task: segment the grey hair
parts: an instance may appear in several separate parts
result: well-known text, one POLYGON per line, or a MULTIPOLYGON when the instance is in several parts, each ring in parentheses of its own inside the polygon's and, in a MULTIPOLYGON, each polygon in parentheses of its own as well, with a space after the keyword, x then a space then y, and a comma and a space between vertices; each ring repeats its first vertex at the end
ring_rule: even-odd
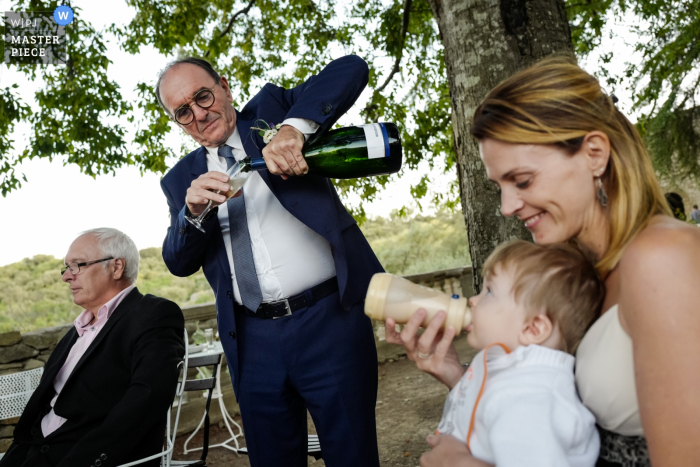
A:
MULTIPOLYGON (((103 256, 124 259, 125 263, 124 275, 130 282, 130 284, 134 284, 138 276, 139 264, 140 257, 138 249, 132 239, 122 232, 113 228, 96 228, 82 232, 79 237, 86 235, 94 235, 98 241, 98 248, 103 256)), ((105 262, 105 268, 110 263, 105 262)))
POLYGON ((161 70, 158 76, 155 88, 155 94, 160 105, 168 115, 172 116, 169 109, 166 108, 160 94, 160 88, 164 75, 172 68, 181 64, 191 64, 199 67, 203 69, 214 79, 216 84, 220 84, 220 76, 208 61, 197 57, 185 57, 170 62, 161 70))

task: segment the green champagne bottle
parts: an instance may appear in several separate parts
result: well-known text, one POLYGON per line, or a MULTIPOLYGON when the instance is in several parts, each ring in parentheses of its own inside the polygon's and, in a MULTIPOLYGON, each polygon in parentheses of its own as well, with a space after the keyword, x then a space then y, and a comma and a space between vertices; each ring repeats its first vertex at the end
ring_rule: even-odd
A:
MULTIPOLYGON (((357 178, 389 174, 398 172, 402 164, 402 148, 399 132, 395 124, 387 122, 341 128, 326 132, 304 145, 302 153, 309 168, 309 173, 330 178, 343 179, 357 178)), ((265 162, 262 158, 247 158, 239 162, 242 173, 258 170, 267 169, 265 162)))

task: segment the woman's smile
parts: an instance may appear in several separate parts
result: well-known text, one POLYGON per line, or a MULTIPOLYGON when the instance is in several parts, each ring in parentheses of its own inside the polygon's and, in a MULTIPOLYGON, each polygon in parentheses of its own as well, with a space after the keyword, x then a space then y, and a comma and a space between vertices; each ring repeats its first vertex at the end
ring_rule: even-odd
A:
POLYGON ((540 221, 546 213, 547 212, 542 212, 537 214, 526 219, 522 219, 524 223, 525 227, 531 230, 537 225, 538 225, 540 221))

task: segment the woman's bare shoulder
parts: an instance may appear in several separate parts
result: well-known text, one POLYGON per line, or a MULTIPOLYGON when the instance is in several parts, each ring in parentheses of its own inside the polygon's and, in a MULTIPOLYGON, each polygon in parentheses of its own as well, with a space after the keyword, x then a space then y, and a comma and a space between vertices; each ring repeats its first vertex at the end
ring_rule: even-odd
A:
POLYGON ((663 263, 682 261, 680 262, 693 261, 700 253, 700 228, 666 216, 656 216, 645 229, 634 238, 625 250, 620 261, 621 272, 626 272, 630 274, 640 273, 639 266, 649 267, 663 263))
POLYGON ((675 309, 682 310, 684 303, 700 281, 700 228, 682 222, 665 216, 657 216, 630 244, 625 250, 618 266, 620 277, 620 311, 625 322, 632 318, 631 313, 657 313, 659 307, 668 310, 675 309), (656 306, 642 306, 646 304, 656 303, 656 306))
POLYGON ((688 370, 695 367, 700 348, 697 335, 700 324, 700 315, 697 311, 697 288, 700 283, 700 228, 672 219, 658 216, 630 243, 619 264, 620 279, 619 308, 620 320, 632 340, 635 383, 642 423, 654 465, 698 465, 696 443, 700 430, 700 406, 695 403, 700 382, 700 373, 688 370))

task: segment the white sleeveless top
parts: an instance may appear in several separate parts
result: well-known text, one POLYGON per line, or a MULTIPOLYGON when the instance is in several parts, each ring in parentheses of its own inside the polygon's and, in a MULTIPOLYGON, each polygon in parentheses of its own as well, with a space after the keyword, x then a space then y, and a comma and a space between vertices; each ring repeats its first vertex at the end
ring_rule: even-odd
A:
POLYGON ((618 306, 614 305, 595 322, 585 335, 576 352, 575 378, 579 394, 583 402, 595 416, 598 424, 606 430, 626 436, 644 436, 641 422, 635 384, 632 340, 622 327, 618 315, 618 306))

